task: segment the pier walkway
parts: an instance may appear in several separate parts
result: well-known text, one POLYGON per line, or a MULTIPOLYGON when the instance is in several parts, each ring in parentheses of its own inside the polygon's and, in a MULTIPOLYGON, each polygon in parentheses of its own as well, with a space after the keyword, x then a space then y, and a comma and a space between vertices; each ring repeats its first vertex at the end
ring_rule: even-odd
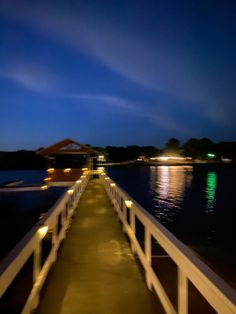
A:
POLYGON ((143 275, 131 252, 130 247, 120 225, 100 179, 91 179, 82 197, 73 219, 72 224, 58 254, 58 260, 52 268, 41 294, 41 298, 39 306, 36 313, 41 314, 53 313, 60 314, 94 314, 98 313, 109 314, 124 313, 137 314, 141 313, 156 314, 163 313, 163 310, 158 300, 148 289, 143 275))

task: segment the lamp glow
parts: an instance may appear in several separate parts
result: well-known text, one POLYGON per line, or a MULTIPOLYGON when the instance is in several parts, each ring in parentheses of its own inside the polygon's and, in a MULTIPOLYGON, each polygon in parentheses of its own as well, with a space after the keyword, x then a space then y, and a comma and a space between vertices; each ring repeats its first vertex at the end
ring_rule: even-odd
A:
POLYGON ((43 180, 46 182, 50 182, 52 180, 50 179, 52 178, 48 177, 43 180))
POLYGON ((127 208, 131 208, 132 204, 133 204, 132 201, 128 200, 125 200, 125 204, 127 208))
POLYGON ((65 168, 64 171, 64 173, 70 173, 71 172, 71 168, 65 168))
POLYGON ((72 189, 70 189, 66 192, 70 195, 72 195, 74 192, 74 190, 72 189))
POLYGON ((38 230, 38 234, 39 234, 41 238, 45 237, 48 231, 48 226, 44 225, 42 225, 38 230))
POLYGON ((85 178, 87 176, 83 175, 82 174, 81 178, 85 178))
POLYGON ((110 183, 110 187, 111 186, 113 187, 117 185, 114 183, 110 183))
POLYGON ((82 181, 81 180, 77 180, 76 182, 77 184, 81 184, 82 181))
POLYGON ((44 185, 39 188, 42 190, 47 190, 48 186, 46 185, 44 185))
POLYGON ((105 177, 105 180, 110 180, 110 178, 109 177, 105 177))
POLYGON ((54 173, 55 171, 55 169, 53 168, 48 168, 47 171, 49 173, 54 173))
POLYGON ((209 158, 215 158, 215 154, 213 153, 208 153, 207 156, 209 158))

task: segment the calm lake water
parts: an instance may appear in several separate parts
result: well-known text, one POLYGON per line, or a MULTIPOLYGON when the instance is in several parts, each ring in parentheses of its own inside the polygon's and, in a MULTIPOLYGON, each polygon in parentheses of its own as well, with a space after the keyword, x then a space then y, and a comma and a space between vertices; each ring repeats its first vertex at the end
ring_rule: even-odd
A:
POLYGON ((236 166, 232 165, 201 165, 197 166, 138 166, 118 168, 114 167, 107 168, 108 175, 113 179, 139 203, 153 215, 181 240, 195 250, 213 269, 227 280, 232 285, 236 288, 236 248, 235 241, 236 211, 236 166))
POLYGON ((3 182, 15 180, 20 180, 25 181, 23 182, 27 184, 36 183, 42 183, 44 178, 45 178, 47 173, 46 172, 45 170, 0 170, 0 184, 4 183, 3 182))
MULTIPOLYGON (((40 191, 10 192, 0 192, 0 259, 4 257, 34 225, 38 220, 41 214, 46 212, 57 200, 62 195, 66 188, 62 187, 55 187, 40 191)), ((25 184, 42 183, 46 175, 46 171, 37 170, 35 171, 28 170, 26 171, 0 171, 0 183, 13 180, 22 180, 25 184)))

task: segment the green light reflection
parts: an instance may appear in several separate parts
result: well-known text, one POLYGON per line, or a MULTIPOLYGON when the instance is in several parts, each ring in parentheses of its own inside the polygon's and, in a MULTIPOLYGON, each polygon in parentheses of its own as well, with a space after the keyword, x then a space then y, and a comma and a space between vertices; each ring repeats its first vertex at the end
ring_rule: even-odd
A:
POLYGON ((208 213, 212 212, 215 204, 215 195, 217 183, 217 174, 214 172, 208 172, 207 177, 207 186, 206 190, 207 202, 207 206, 206 213, 208 213))

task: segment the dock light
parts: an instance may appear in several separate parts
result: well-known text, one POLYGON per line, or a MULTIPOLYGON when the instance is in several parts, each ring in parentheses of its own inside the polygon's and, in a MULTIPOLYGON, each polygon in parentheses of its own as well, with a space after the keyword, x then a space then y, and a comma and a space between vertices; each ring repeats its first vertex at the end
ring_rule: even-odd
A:
POLYGON ((132 204, 133 204, 132 201, 128 200, 125 200, 125 204, 127 208, 131 208, 132 204))
POLYGON ((64 173, 70 173, 71 172, 71 168, 65 168, 64 171, 64 173))
POLYGON ((74 192, 74 190, 72 189, 70 189, 66 192, 70 195, 72 195, 74 192))
POLYGON ((41 238, 44 238, 46 235, 48 231, 48 226, 47 225, 44 225, 40 226, 40 227, 37 231, 41 238))
POLYGON ((42 190, 47 190, 48 186, 47 185, 43 185, 39 188, 42 190))
POLYGON ((52 180, 50 179, 52 178, 48 177, 43 180, 46 182, 50 182, 52 180))
POLYGON ((77 180, 76 182, 77 184, 81 184, 82 181, 81 180, 77 180))
POLYGON ((84 175, 81 176, 82 179, 87 177, 84 175))
POLYGON ((110 180, 110 178, 109 177, 105 177, 105 180, 110 180))
POLYGON ((111 186, 113 187, 117 185, 114 183, 110 183, 110 187, 111 186))
POLYGON ((54 173, 55 171, 55 169, 53 168, 48 168, 47 171, 49 173, 54 173))
POLYGON ((82 168, 82 171, 87 171, 89 169, 85 167, 86 168, 82 168))

